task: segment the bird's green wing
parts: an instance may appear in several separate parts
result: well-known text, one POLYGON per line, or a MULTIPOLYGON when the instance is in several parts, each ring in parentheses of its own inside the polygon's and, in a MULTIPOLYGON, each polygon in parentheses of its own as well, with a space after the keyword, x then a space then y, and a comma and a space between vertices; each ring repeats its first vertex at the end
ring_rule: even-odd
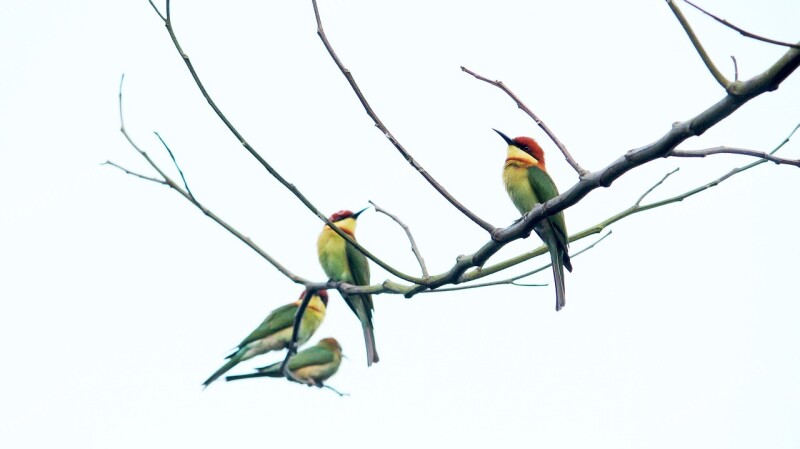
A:
POLYGON ((366 256, 357 250, 354 246, 347 242, 345 246, 347 260, 353 277, 354 284, 359 285, 369 285, 370 281, 370 275, 368 262, 366 256))
POLYGON ((308 366, 326 364, 334 361, 334 353, 328 349, 318 346, 313 346, 300 352, 289 361, 289 369, 293 371, 294 370, 308 366))
MULTIPOLYGON (((528 178, 531 186, 537 198, 539 203, 543 203, 559 195, 558 190, 554 182, 548 173, 538 167, 534 166, 529 168, 528 173, 528 178)), ((564 248, 568 248, 568 234, 563 213, 560 212, 552 216, 548 217, 548 219, 555 230, 560 243, 564 248)))
POLYGON ((273 310, 264 321, 239 344, 239 348, 254 341, 262 339, 282 329, 284 329, 293 325, 296 312, 298 307, 295 303, 290 303, 273 310))

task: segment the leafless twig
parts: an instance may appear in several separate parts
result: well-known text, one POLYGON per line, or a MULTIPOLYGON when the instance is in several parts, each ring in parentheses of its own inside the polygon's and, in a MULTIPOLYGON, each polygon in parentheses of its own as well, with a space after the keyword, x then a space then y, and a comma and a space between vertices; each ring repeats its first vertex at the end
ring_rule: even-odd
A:
POLYGON ((678 7, 675 1, 671 0, 667 0, 667 3, 688 36, 699 55, 712 75, 723 88, 727 90, 731 84, 731 83, 715 65, 707 53, 682 12, 678 7))
POLYGON ((286 378, 297 382, 304 383, 300 380, 289 370, 288 366, 291 359, 297 352, 297 345, 302 319, 312 297, 316 292, 315 290, 307 289, 300 305, 295 314, 291 341, 287 347, 287 350, 285 358, 281 366, 280 371, 286 378))
POLYGON ((316 0, 312 0, 312 2, 317 24, 317 33, 328 52, 341 72, 345 77, 367 113, 374 122, 377 127, 400 153, 407 162, 415 169, 448 201, 461 212, 475 223, 490 233, 494 231, 495 227, 479 217, 459 202, 420 165, 394 136, 383 123, 372 108, 361 91, 350 71, 343 64, 335 52, 326 35, 323 28, 316 0))
POLYGON ((568 162, 578 174, 580 178, 589 172, 580 166, 576 160, 572 156, 564 145, 538 116, 531 111, 501 80, 491 80, 472 71, 461 65, 461 70, 471 75, 477 79, 498 87, 502 90, 515 101, 519 109, 521 109, 534 120, 537 124, 550 138, 560 150, 568 162))
POLYGON ((724 146, 720 146, 711 148, 699 150, 681 150, 677 149, 670 152, 668 156, 673 157, 700 158, 716 154, 733 154, 750 156, 763 159, 779 165, 784 164, 800 167, 800 159, 789 159, 777 157, 769 153, 724 146))
POLYGON ((375 208, 376 212, 382 213, 386 215, 396 222, 405 232, 411 245, 413 254, 414 254, 421 268, 422 274, 424 279, 428 279, 429 275, 424 260, 412 235, 408 226, 397 217, 377 205, 372 200, 367 201, 375 208))
POLYGON ((154 132, 154 133, 167 151, 169 155, 183 182, 184 187, 191 198, 194 199, 194 196, 191 191, 186 180, 183 172, 176 160, 174 154, 170 148, 163 139, 158 132, 154 132))
POLYGON ((735 77, 734 78, 734 82, 739 81, 739 77, 738 64, 736 59, 734 55, 729 56, 731 57, 733 63, 734 69, 734 73, 735 77))
POLYGON ((396 269, 373 254, 335 225, 323 214, 291 183, 281 175, 250 145, 217 106, 201 81, 189 57, 182 48, 175 33, 171 20, 170 0, 166 0, 166 17, 159 11, 151 1, 151 5, 164 22, 166 28, 176 49, 184 62, 201 93, 211 107, 220 119, 248 152, 282 185, 303 203, 308 209, 329 226, 339 235, 351 244, 360 252, 377 264, 395 276, 409 282, 422 284, 423 280, 406 274, 396 269))
POLYGON ((796 49, 800 49, 800 44, 794 44, 764 37, 747 31, 707 11, 688 0, 683 0, 688 4, 721 24, 738 32, 743 36, 764 42, 796 49))

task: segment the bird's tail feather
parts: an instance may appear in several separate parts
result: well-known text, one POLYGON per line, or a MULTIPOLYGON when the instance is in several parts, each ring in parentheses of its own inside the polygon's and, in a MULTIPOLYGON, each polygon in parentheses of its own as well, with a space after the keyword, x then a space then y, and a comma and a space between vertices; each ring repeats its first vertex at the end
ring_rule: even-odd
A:
POLYGON ((550 250, 553 274, 556 287, 556 311, 561 310, 565 305, 565 295, 564 272, 564 256, 568 257, 564 251, 556 245, 548 245, 550 250))
POLYGON ((234 355, 220 368, 206 380, 203 384, 203 388, 206 388, 213 382, 223 375, 241 361, 239 356, 234 355))
POLYGON ((367 353, 367 358, 368 366, 370 366, 374 363, 378 363, 379 359, 377 352, 374 334, 374 330, 370 319, 362 324, 367 353))
POLYGON ((227 381, 231 381, 243 379, 262 377, 281 377, 280 368, 281 363, 277 363, 277 369, 270 369, 273 365, 268 366, 270 367, 261 368, 258 372, 240 375, 227 376, 225 379, 227 381))

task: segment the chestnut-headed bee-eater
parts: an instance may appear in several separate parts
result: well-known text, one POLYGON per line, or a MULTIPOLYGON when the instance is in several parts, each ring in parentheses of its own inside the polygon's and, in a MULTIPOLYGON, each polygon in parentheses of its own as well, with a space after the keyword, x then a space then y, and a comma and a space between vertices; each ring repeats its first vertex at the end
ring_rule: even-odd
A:
MULTIPOLYGON (((360 286, 370 285, 370 274, 368 262, 365 256, 327 225, 325 225, 318 239, 317 245, 319 261, 325 273, 331 280, 338 281, 360 286)), ((345 301, 361 322, 366 345, 368 366, 380 360, 376 350, 372 319, 373 303, 371 294, 357 294, 355 295, 343 295, 345 301)), ((355 213, 345 209, 335 213, 328 219, 355 240, 355 230, 357 217, 367 208, 355 213)))
MULTIPOLYGON (((240 362, 271 351, 284 349, 290 345, 292 337, 295 315, 307 291, 303 291, 299 299, 289 304, 284 305, 272 311, 257 328, 246 337, 228 357, 229 360, 203 383, 204 388, 206 387, 240 362)), ((308 341, 321 324, 325 316, 328 299, 327 290, 319 290, 312 295, 302 319, 299 331, 297 344, 300 346, 308 341)))
MULTIPOLYGON (((324 338, 314 346, 304 349, 289 360, 288 369, 298 379, 308 384, 323 387, 323 382, 331 377, 338 371, 342 357, 342 348, 335 338, 324 338)), ((256 373, 230 376, 226 377, 226 381, 260 377, 282 377, 281 368, 283 361, 257 369, 256 373)))
MULTIPOLYGON (((558 189, 546 169, 544 152, 534 139, 527 137, 519 137, 511 139, 500 131, 495 130, 505 141, 508 145, 503 174, 503 179, 507 193, 515 206, 522 215, 532 210, 536 204, 543 203, 559 195, 558 189)), ((556 310, 563 308, 565 304, 564 267, 571 272, 572 267, 568 251, 568 236, 563 211, 538 222, 534 228, 536 232, 549 249, 556 288, 556 310)))

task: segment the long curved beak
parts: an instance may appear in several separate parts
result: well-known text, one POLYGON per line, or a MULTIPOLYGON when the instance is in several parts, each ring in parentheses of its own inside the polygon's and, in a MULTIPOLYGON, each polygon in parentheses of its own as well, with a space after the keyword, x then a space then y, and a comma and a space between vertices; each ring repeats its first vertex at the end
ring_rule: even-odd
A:
POLYGON ((358 216, 362 213, 368 209, 369 209, 369 206, 353 214, 352 217, 353 219, 357 219, 358 216))
POLYGON ((515 146, 513 140, 503 133, 493 128, 493 130, 503 138, 506 143, 510 146, 515 146))

